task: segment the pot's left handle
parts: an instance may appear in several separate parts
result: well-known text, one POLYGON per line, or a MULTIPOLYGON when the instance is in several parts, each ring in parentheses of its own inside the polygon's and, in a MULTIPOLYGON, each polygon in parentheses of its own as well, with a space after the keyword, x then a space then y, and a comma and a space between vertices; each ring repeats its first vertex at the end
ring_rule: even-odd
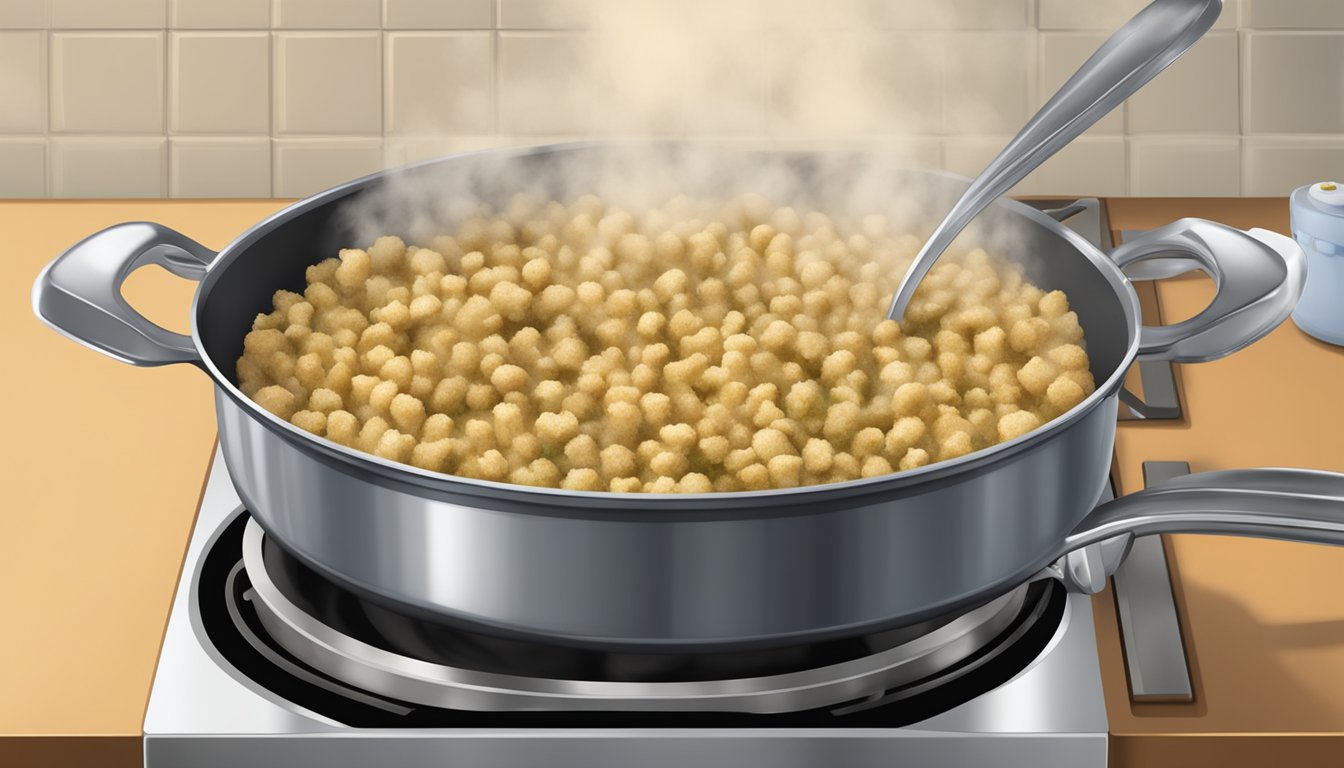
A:
POLYGON ((1144 326, 1140 335, 1138 357, 1185 363, 1204 362, 1227 356, 1264 337, 1288 318, 1300 298, 1306 279, 1306 256, 1293 239, 1259 228, 1246 232, 1219 223, 1197 219, 1184 219, 1134 238, 1111 252, 1111 258, 1133 279, 1162 279, 1200 268, 1213 277, 1218 290, 1211 304, 1197 316, 1171 326, 1144 326))
POLYGON ((185 362, 200 365, 202 361, 191 337, 163 329, 133 309, 120 292, 126 277, 143 265, 158 264, 181 278, 202 280, 216 253, 175 231, 149 222, 133 222, 110 227, 86 238, 60 255, 41 272, 33 287, 33 311, 49 326, 75 341, 121 361, 137 366, 153 366, 185 362))

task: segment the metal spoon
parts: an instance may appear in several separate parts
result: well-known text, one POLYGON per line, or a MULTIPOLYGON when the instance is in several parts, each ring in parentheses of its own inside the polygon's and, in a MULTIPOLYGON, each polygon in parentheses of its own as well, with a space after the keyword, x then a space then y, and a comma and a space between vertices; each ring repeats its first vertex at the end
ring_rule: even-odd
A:
POLYGON ((944 251, 980 212, 1102 117, 1114 109, 1194 45, 1213 25, 1222 11, 1223 0, 1155 0, 1116 32, 1066 83, 974 181, 931 236, 905 274, 888 312, 888 317, 900 321, 919 283, 944 251))

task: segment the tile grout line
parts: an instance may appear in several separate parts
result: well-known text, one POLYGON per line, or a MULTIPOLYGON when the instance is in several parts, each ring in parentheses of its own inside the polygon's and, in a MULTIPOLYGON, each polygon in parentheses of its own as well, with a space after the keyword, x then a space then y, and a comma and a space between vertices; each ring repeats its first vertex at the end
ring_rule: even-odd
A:
MULTIPOLYGON (((387 136, 388 106, 391 95, 388 81, 390 73, 388 64, 389 50, 389 34, 384 23, 379 30, 377 36, 378 49, 377 54, 379 73, 378 79, 379 95, 378 101, 379 119, 379 171, 388 168, 387 156, 388 148, 387 136)), ((381 0, 380 5, 385 12, 386 0, 381 0)))
POLYGON ((49 29, 45 31, 47 42, 45 54, 46 59, 45 66, 47 113, 45 123, 47 139, 47 155, 44 165, 45 176, 44 181, 44 191, 48 197, 56 197, 56 179, 55 146, 52 140, 56 98, 55 91, 55 31, 49 29))
POLYGON ((492 131, 497 135, 501 133, 501 125, 502 81, 500 69, 501 63, 502 36, 501 32, 502 12, 502 0, 493 0, 491 10, 492 19, 491 28, 491 48, 492 64, 491 71, 492 131))
POLYGON ((1248 121, 1245 113, 1249 107, 1247 92, 1250 86, 1250 56, 1249 47, 1250 31, 1244 28, 1243 24, 1248 20, 1248 0, 1244 0, 1238 4, 1237 42, 1238 56, 1238 95, 1238 150, 1237 155, 1238 195, 1245 195, 1248 186, 1247 179, 1248 149, 1245 138, 1248 121))
MULTIPOLYGON (((43 170, 42 188, 44 197, 49 198, 54 196, 54 150, 51 139, 51 129, 53 105, 53 92, 52 55, 53 36, 51 30, 43 30, 44 51, 43 49, 44 111, 42 123, 44 131, 43 170)), ((47 14, 51 13, 48 7, 47 14)))
MULTIPOLYGON (((266 32, 266 124, 270 131, 266 139, 266 150, 270 160, 266 167, 266 194, 276 197, 276 167, 277 163, 276 148, 276 94, 278 89, 276 82, 280 75, 280 66, 277 62, 276 47, 276 29, 273 22, 266 32)), ((266 0, 266 16, 273 19, 276 0, 266 0)))
POLYGON ((278 188, 279 160, 276 125, 278 124, 280 109, 278 104, 281 90, 279 81, 281 76, 279 49, 279 37, 273 29, 268 32, 270 47, 270 58, 268 104, 268 135, 270 147, 270 158, 269 177, 271 194, 275 195, 278 188))
POLYGON ((161 197, 170 199, 173 195, 173 159, 169 138, 169 131, 171 124, 171 104, 177 103, 172 91, 176 75, 171 56, 171 35, 169 31, 171 26, 168 17, 170 10, 170 0, 162 0, 164 7, 164 20, 161 76, 162 80, 162 101, 161 128, 163 132, 163 177, 161 181, 161 197))

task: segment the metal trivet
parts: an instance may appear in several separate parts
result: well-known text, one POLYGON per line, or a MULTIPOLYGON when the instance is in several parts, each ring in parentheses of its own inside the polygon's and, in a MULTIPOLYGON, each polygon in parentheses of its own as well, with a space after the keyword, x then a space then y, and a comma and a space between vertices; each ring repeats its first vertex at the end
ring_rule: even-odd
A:
POLYGON ((1040 615, 1044 605, 1027 605, 1028 584, 987 604, 917 633, 905 630, 869 636, 840 649, 833 647, 821 657, 853 656, 817 665, 816 647, 768 651, 765 666, 753 661, 746 675, 729 654, 680 654, 670 659, 635 653, 611 663, 592 663, 597 652, 545 647, 522 654, 513 642, 392 614, 322 579, 268 541, 259 525, 249 518, 243 534, 243 563, 251 588, 244 593, 270 638, 296 659, 320 673, 363 692, 401 702, 455 710, 494 711, 553 711, 783 713, 845 705, 854 711, 920 692, 915 683, 935 684, 968 672, 995 655, 986 652, 1004 643, 1005 630, 1029 627, 1032 622, 1022 622, 1024 612, 1040 615), (547 674, 519 674, 520 669, 547 674))

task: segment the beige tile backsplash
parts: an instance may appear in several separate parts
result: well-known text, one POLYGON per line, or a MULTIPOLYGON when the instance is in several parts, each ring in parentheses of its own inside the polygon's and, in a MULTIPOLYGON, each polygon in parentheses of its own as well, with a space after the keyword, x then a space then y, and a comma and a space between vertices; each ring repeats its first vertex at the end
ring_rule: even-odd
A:
POLYGON ((1280 195, 1300 184, 1302 179, 1344 179, 1344 136, 1336 135, 1325 136, 1246 137, 1242 141, 1243 193, 1250 196, 1280 195))
MULTIPOLYGON (((0 0, 0 197, 296 197, 389 166, 461 151, 627 133, 709 134, 771 144, 808 143, 827 136, 899 150, 917 164, 973 175, 1097 46, 1147 0, 871 0, 864 28, 823 0, 722 0, 699 23, 733 30, 731 37, 705 25, 684 39, 605 46, 595 39, 609 18, 593 12, 592 0, 0 0), (657 93, 645 91, 640 76, 657 61, 657 93), (807 29, 782 30, 778 18, 808 17, 807 29), (846 60, 864 63, 860 73, 835 65, 846 60)), ((1017 188, 1023 194, 1179 195, 1282 195, 1301 184, 1328 178, 1344 180, 1344 0, 1229 0, 1215 30, 1189 54, 1017 188)))
POLYGON ((0 133, 42 133, 46 127, 46 37, 39 32, 0 32, 0 106, 0 133))
POLYGON ((481 31, 460 32, 392 32, 385 36, 385 87, 384 126, 387 134, 488 133, 494 129, 494 35, 481 31))
POLYGON ((167 9, 163 0, 49 0, 52 26, 58 29, 114 29, 118 28, 133 29, 162 28, 166 24, 167 9))
POLYGON ((1249 133, 1310 133, 1339 135, 1344 132, 1344 36, 1337 33, 1275 32, 1248 36, 1243 49, 1243 123, 1249 133), (1300 87, 1311 82, 1311 87, 1300 87))
POLYGON ((1344 29, 1344 4, 1336 0, 1241 0, 1243 7, 1243 21, 1249 26, 1264 29, 1322 29, 1327 28, 1344 29))
POLYGON ((497 26, 501 29, 574 29, 586 27, 591 21, 589 5, 582 0, 498 0, 497 13, 497 26))
POLYGON ((0 138, 0 185, 0 197, 9 198, 38 198, 46 196, 46 140, 39 138, 0 138))
POLYGON ((275 34, 275 133, 279 135, 312 134, 339 136, 350 135, 379 135, 382 131, 382 87, 381 34, 372 32, 283 32, 275 34))
POLYGON ((1129 194, 1144 196, 1232 196, 1241 192, 1240 142, 1238 138, 1197 137, 1163 138, 1136 137, 1129 140, 1129 194))
POLYGON ((49 139, 50 196, 61 198, 148 198, 165 196, 167 192, 166 175, 166 139, 161 136, 143 137, 74 137, 62 136, 49 139))
POLYGON ((265 134, 270 131, 270 35, 262 32, 222 32, 218 33, 172 32, 169 43, 170 79, 169 88, 171 132, 183 134, 265 134))
POLYGON ((1196 133, 1205 134, 1235 135, 1239 133, 1239 78, 1238 74, 1239 40, 1236 32, 1212 32, 1129 100, 1126 106, 1126 132, 1131 135, 1196 133))
POLYGON ((164 129, 164 32, 102 32, 56 33, 51 36, 50 127, 52 133, 161 133, 164 129))
POLYGON ((586 47, 583 38, 577 35, 546 32, 501 32, 498 36, 498 54, 497 65, 499 88, 498 126, 503 133, 530 134, 585 132, 593 128, 595 85, 580 78, 581 71, 566 65, 583 54, 586 47))
POLYGON ((455 29, 488 30, 492 27, 495 0, 386 0, 383 4, 383 25, 384 29, 424 30, 455 29))
POLYGON ((378 29, 381 23, 381 0, 272 0, 274 9, 273 20, 276 29, 378 29))
POLYGON ((272 188, 276 197, 298 197, 355 178, 375 172, 383 166, 382 142, 377 138, 355 139, 276 139, 273 144, 272 188))
POLYGON ((173 137, 169 144, 169 195, 175 197, 208 197, 249 198, 269 196, 271 188, 271 141, 263 137, 239 138, 184 137, 173 137))
POLYGON ((176 29, 269 29, 271 25, 271 0, 169 0, 169 26, 176 29))
POLYGON ((1029 78, 1034 69, 1034 33, 1017 32, 966 32, 958 36, 955 44, 944 48, 947 59, 943 78, 959 86, 943 89, 943 132, 950 134, 1011 134, 1017 131, 1034 112, 1029 78))
POLYGON ((50 20, 49 0, 6 0, 0 3, 0 29, 11 28, 19 28, 38 29, 46 27, 50 20))

